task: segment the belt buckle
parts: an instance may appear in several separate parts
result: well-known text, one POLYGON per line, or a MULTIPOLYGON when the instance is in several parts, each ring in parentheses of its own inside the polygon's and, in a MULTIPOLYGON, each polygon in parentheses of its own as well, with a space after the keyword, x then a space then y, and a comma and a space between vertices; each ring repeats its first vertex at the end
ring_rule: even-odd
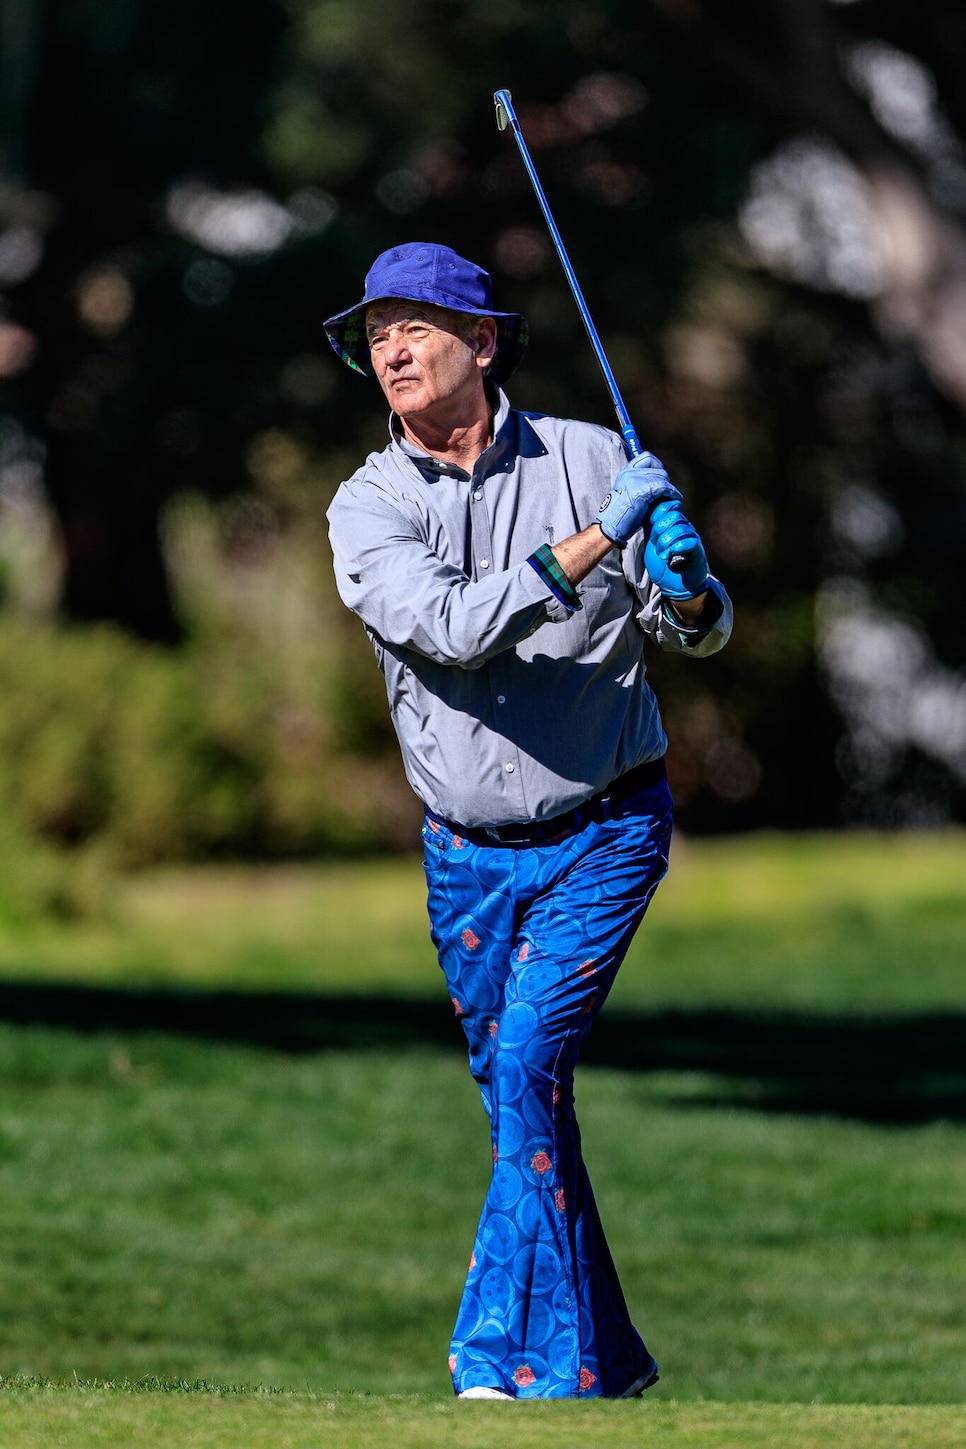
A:
POLYGON ((488 828, 486 833, 499 842, 506 844, 519 844, 526 843, 531 837, 532 831, 523 825, 516 826, 511 824, 510 825, 488 828))

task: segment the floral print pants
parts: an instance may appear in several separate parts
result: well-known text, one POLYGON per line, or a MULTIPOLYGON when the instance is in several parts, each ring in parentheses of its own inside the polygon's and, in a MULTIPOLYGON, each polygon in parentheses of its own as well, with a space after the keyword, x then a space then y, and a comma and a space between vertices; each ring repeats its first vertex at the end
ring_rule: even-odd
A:
POLYGON ((655 1362, 631 1323, 582 1158, 572 1080, 581 1049, 655 889, 666 871, 671 829, 671 799, 664 781, 613 808, 613 816, 551 842, 522 847, 470 843, 428 815, 423 831, 431 931, 453 1004, 468 1039, 470 1065, 491 1124, 493 1169, 453 1335, 450 1364, 455 1391, 488 1385, 520 1398, 620 1397, 656 1376, 655 1362))

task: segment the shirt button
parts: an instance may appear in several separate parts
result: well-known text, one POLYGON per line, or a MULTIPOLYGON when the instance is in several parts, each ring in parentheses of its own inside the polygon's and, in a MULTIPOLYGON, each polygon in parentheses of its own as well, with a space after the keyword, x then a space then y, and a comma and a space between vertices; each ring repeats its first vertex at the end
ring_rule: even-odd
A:
POLYGON ((483 569, 488 569, 489 565, 489 560, 485 559, 480 559, 480 567, 483 569))
POLYGON ((473 496, 475 501, 481 501, 482 497, 482 491, 476 491, 473 496))
POLYGON ((505 766, 505 771, 508 773, 513 773, 515 768, 513 764, 508 762, 505 766))
POLYGON ((505 695, 501 694, 497 696, 497 703, 501 705, 505 703, 506 699, 505 695))

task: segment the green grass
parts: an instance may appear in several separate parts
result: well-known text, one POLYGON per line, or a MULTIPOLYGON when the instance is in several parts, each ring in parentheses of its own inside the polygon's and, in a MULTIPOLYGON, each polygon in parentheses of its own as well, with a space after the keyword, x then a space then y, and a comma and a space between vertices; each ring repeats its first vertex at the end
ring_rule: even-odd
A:
MULTIPOLYGON (((966 1443, 966 1125, 941 1119, 897 1127, 832 1115, 758 1109, 755 1086, 706 1076, 580 1069, 577 1096, 588 1161, 633 1315, 661 1362, 662 1382, 637 1404, 454 1405, 445 1364, 449 1333, 489 1167, 486 1126, 460 1051, 411 1049, 294 1055, 214 1041, 0 1026, 0 1445, 149 1445, 486 1449, 638 1444, 663 1449, 903 1449, 954 1449, 966 1443)), ((619 1007, 776 1007, 804 1013, 964 1009, 966 835, 683 841, 612 998, 619 1007)), ((329 992, 390 991, 440 1001, 441 987, 427 937, 420 865, 409 858, 372 864, 157 872, 125 884, 103 919, 0 925, 0 978, 329 992)))
POLYGON ((966 1413, 956 1407, 931 1408, 652 1402, 645 1405, 535 1403, 507 1406, 430 1401, 413 1396, 366 1398, 356 1396, 227 1392, 198 1387, 31 1386, 16 1383, 0 1388, 0 1429, 18 1449, 48 1449, 52 1443, 69 1443, 73 1449, 101 1446, 221 1449, 316 1449, 327 1444, 343 1449, 539 1449, 669 1449, 897 1449, 961 1449, 966 1431, 966 1413))
MULTIPOLYGON (((963 948, 966 937, 966 832, 912 836, 764 836, 676 843, 669 874, 621 973, 613 1001, 623 1006, 750 1004, 822 1011, 908 1009, 960 1006, 966 1001, 963 948)), ((414 857, 358 865, 338 864, 155 872, 119 886, 108 918, 78 923, 0 923, 0 977, 331 991, 373 990, 440 995, 440 982, 427 930, 421 865, 414 857)))
MULTIPOLYGON (((67 1379, 166 1377, 303 1390, 447 1393, 447 1340, 487 1175, 488 1140, 476 1093, 458 1056, 422 1050, 286 1057, 266 1051, 156 1037, 137 1040, 10 1028, 0 1031, 0 1238, 3 1242, 0 1372, 67 1379)), ((773 1115, 686 1103, 689 1085, 712 1097, 715 1083, 584 1069, 577 1094, 588 1160, 632 1311, 662 1367, 661 1394, 683 1399, 931 1403, 964 1399, 962 1283, 966 1280, 966 1132, 947 1122, 893 1132, 851 1121, 773 1115)))

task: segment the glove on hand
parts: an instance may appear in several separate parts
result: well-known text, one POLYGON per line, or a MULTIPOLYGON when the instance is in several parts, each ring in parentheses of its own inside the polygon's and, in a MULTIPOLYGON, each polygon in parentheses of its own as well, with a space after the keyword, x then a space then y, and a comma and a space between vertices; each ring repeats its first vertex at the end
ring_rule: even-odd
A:
POLYGON ((625 546, 631 536, 643 526, 652 507, 662 500, 680 500, 683 495, 672 485, 664 467, 654 455, 645 452, 628 463, 618 474, 596 517, 596 521, 607 536, 621 547, 625 546))
POLYGON ((677 502, 659 502, 651 515, 649 537, 645 548, 644 561, 648 576, 666 598, 673 599, 689 599, 701 594, 707 588, 709 574, 706 556, 699 534, 684 514, 677 502), (672 569, 669 564, 672 557, 684 560, 683 567, 672 569))

